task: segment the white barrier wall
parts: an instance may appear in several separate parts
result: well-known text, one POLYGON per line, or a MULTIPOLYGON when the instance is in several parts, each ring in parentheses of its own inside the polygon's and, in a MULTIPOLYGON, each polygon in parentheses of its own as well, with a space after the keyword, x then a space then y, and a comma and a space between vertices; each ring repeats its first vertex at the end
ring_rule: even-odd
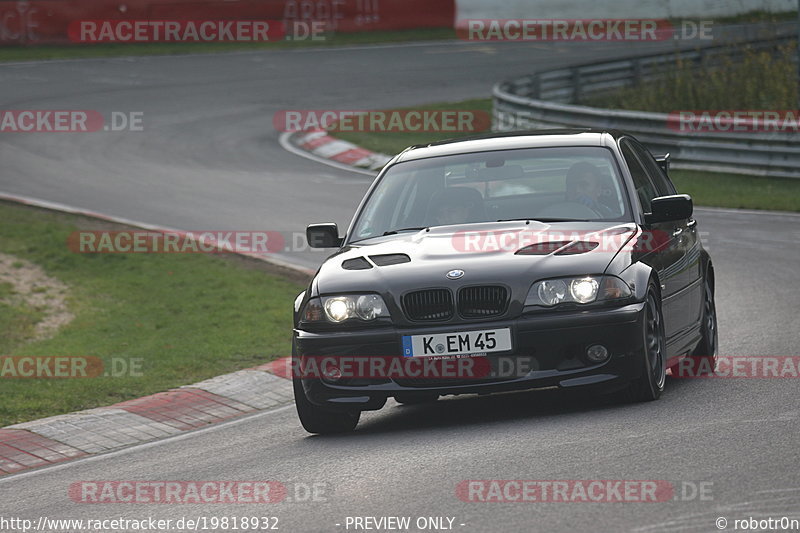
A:
POLYGON ((690 17, 694 18, 730 16, 757 10, 776 12, 797 10, 798 6, 797 0, 457 0, 457 19, 515 18, 570 19, 611 18, 650 18, 654 19, 690 17))

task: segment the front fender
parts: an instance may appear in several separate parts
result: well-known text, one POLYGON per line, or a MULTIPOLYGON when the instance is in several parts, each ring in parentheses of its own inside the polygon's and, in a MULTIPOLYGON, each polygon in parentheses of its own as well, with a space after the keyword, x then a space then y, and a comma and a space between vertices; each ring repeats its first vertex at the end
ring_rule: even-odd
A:
POLYGON ((622 279, 630 286, 636 301, 641 302, 645 300, 647 294, 648 286, 650 279, 654 280, 659 288, 661 287, 659 278, 657 272, 651 267, 645 263, 637 262, 631 265, 618 275, 622 279))

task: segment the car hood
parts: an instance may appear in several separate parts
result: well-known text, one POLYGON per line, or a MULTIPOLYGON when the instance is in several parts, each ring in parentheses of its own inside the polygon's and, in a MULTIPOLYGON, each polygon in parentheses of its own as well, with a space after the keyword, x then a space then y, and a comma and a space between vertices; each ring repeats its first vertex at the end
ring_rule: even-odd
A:
POLYGON ((325 262, 315 278, 315 292, 321 295, 354 292, 374 292, 397 295, 418 288, 447 287, 452 288, 480 284, 505 284, 514 292, 526 291, 535 280, 556 277, 604 273, 615 256, 639 230, 634 223, 589 222, 545 223, 523 221, 439 227, 372 239, 346 247, 325 262), (538 255, 519 255, 518 250, 536 244, 538 255), (448 273, 455 270, 464 272, 458 279, 448 279, 448 273), (586 246, 579 243, 597 243, 596 247, 592 244, 586 246))

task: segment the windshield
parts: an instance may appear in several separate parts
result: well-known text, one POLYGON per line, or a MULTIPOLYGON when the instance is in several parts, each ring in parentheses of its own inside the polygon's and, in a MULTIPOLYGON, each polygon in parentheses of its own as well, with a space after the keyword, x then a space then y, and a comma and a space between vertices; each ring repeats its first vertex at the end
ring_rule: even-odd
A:
POLYGON ((351 238, 354 242, 404 231, 412 231, 431 227, 522 219, 549 221, 631 221, 623 183, 611 150, 598 147, 557 147, 485 152, 445 156, 396 164, 387 171, 358 215, 351 238))

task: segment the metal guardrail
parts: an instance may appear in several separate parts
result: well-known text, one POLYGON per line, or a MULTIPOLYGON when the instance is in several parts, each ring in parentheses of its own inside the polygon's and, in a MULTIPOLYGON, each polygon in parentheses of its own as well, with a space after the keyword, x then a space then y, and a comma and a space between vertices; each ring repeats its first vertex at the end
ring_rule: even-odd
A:
MULTIPOLYGON (((780 132, 721 132, 705 133, 680 131, 669 114, 594 108, 575 104, 586 95, 606 92, 658 79, 678 58, 698 70, 716 64, 723 58, 736 60, 742 52, 730 44, 685 50, 539 72, 525 77, 498 83, 493 89, 494 109, 494 130, 505 131, 559 127, 585 127, 619 129, 633 134, 654 152, 670 152, 674 168, 679 168, 782 177, 800 178, 800 134, 780 132)), ((751 50, 775 51, 793 39, 794 26, 784 25, 771 39, 738 41, 739 45, 746 45, 751 50)))

